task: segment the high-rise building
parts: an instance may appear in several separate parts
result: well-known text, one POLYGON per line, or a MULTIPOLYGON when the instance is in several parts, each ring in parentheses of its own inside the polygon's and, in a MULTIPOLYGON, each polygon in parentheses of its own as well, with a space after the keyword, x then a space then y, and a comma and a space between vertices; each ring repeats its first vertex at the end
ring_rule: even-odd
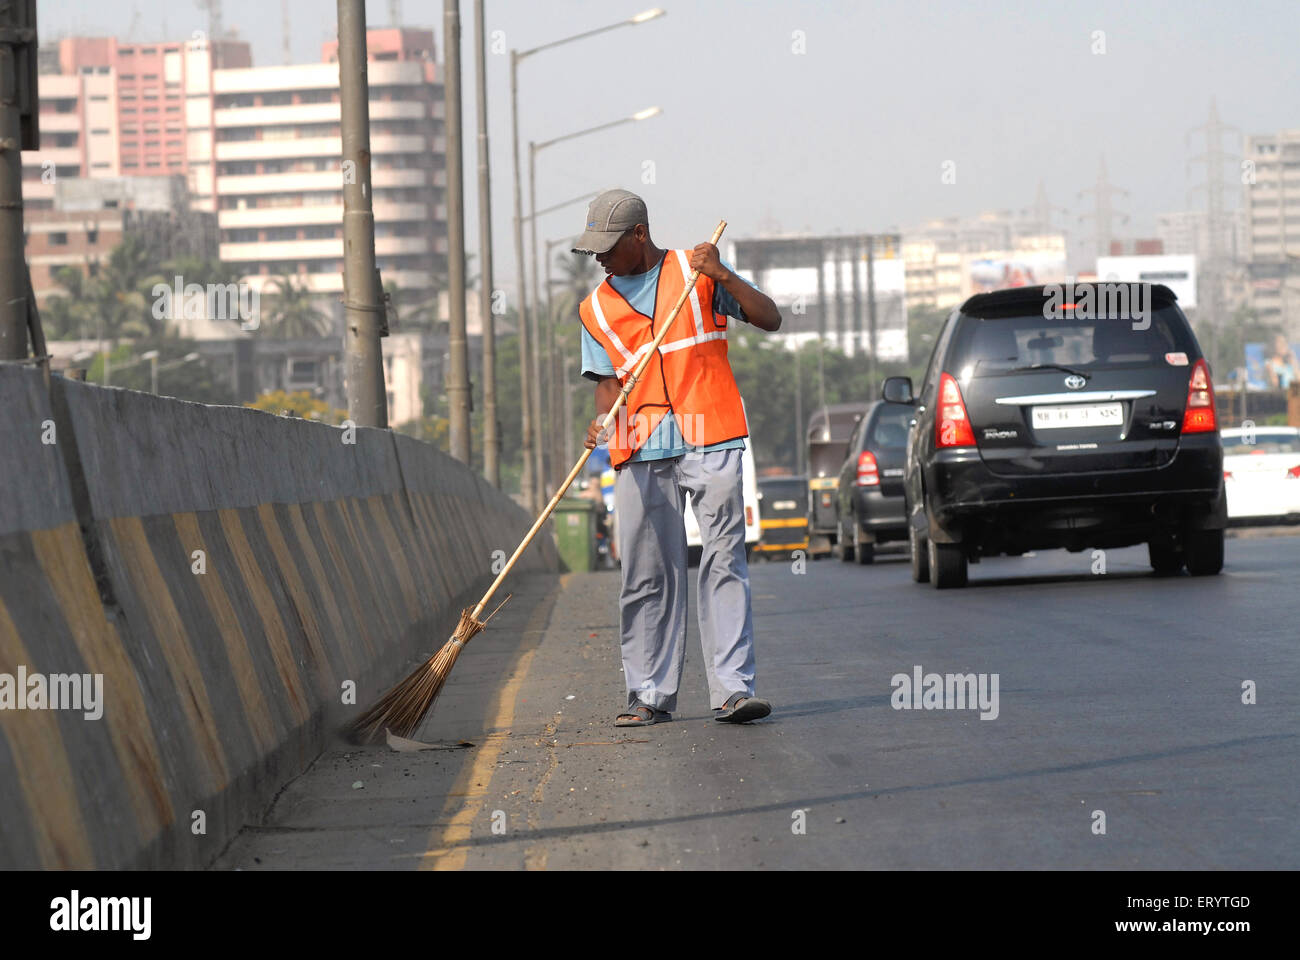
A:
MULTIPOLYGON (((41 113, 41 149, 24 155, 24 196, 32 207, 52 206, 55 180, 70 177, 185 175, 194 208, 213 211, 211 46, 202 36, 183 42, 124 44, 113 38, 65 37, 58 42, 57 58, 47 55, 40 60, 45 69, 57 66, 57 73, 42 73, 38 79, 41 113)), ((247 67, 251 63, 248 44, 226 39, 222 45, 225 62, 247 67)))
MULTIPOLYGON (((218 70, 214 72, 214 150, 221 260, 240 269, 250 283, 263 290, 277 274, 293 274, 314 293, 329 296, 332 303, 342 291, 343 221, 339 83, 337 63, 218 70)), ((375 220, 376 256, 384 283, 403 291, 405 302, 416 302, 421 291, 432 297, 439 276, 446 271, 445 145, 442 88, 435 76, 432 31, 387 29, 368 33, 372 202, 375 220)), ((323 50, 326 61, 337 52, 331 42, 323 50)))
POLYGON ((1291 339, 1300 338, 1300 128, 1271 135, 1245 136, 1244 153, 1248 174, 1243 192, 1247 229, 1251 304, 1262 320, 1278 322, 1291 339))
MULTIPOLYGON (((1162 242, 1164 254, 1193 254, 1203 263, 1212 259, 1212 241, 1209 228, 1209 214, 1202 209, 1158 214, 1156 218, 1156 235, 1162 242)), ((1219 225, 1218 249, 1230 263, 1245 260, 1248 242, 1245 209, 1235 208, 1224 212, 1224 222, 1219 225)))
MULTIPOLYGON (((29 209, 53 208, 57 182, 74 178, 183 175, 194 209, 218 213, 221 258, 241 271, 260 292, 276 273, 293 274, 336 314, 342 286, 342 182, 337 41, 323 44, 321 63, 253 68, 247 44, 228 38, 220 42, 220 68, 214 68, 213 45, 201 35, 188 41, 124 44, 113 38, 68 37, 41 51, 39 83, 42 149, 24 154, 24 195, 29 209)), ((401 290, 406 305, 431 300, 446 266, 445 147, 442 86, 435 72, 434 34, 430 30, 378 29, 368 31, 371 163, 377 258, 385 285, 401 290)))
POLYGON ((53 206, 26 210, 24 220, 26 257, 38 306, 44 308, 50 297, 68 294, 55 279, 61 267, 79 267, 83 275, 94 276, 115 247, 130 233, 138 238, 153 264, 184 257, 208 259, 216 256, 215 215, 193 209, 183 176, 175 174, 167 176, 64 178, 55 182, 53 206))

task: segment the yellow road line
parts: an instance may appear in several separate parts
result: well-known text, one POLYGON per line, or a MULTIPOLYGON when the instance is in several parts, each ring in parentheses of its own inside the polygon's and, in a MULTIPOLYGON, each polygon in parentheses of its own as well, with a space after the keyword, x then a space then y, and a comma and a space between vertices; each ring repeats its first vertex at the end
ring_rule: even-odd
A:
MULTIPOLYGON (((465 867, 472 827, 490 790, 492 776, 504 742, 514 721, 515 701, 526 677, 537 648, 535 645, 521 654, 515 668, 498 695, 491 725, 496 730, 489 734, 471 766, 455 785, 465 798, 459 809, 442 830, 440 836, 431 835, 430 848, 423 856, 420 870, 461 870, 465 867)), ((528 639, 543 628, 553 606, 544 596, 530 616, 522 632, 521 646, 528 643, 528 639)), ((559 590, 563 590, 570 576, 561 577, 559 590)))

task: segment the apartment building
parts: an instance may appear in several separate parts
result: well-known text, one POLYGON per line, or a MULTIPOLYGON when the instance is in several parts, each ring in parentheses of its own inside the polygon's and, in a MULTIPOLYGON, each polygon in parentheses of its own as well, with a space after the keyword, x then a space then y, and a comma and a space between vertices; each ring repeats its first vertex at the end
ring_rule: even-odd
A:
MULTIPOLYGON (((264 291, 279 273, 293 274, 341 318, 338 301, 343 289, 342 188, 339 83, 335 44, 329 43, 319 64, 214 71, 213 144, 221 260, 242 270, 248 283, 264 291)), ((369 31, 369 71, 371 166, 377 261, 385 283, 402 291, 406 302, 417 302, 422 292, 432 296, 435 277, 446 272, 445 146, 442 87, 435 77, 432 31, 394 29, 369 31)))
POLYGON ((1244 184, 1244 206, 1247 219, 1249 272, 1251 303, 1262 320, 1279 322, 1291 339, 1300 339, 1300 128, 1269 135, 1245 136, 1243 156, 1250 166, 1246 169, 1254 181, 1244 184))
POLYGON ((193 209, 183 175, 167 176, 138 177, 62 178, 52 184, 54 195, 51 205, 26 210, 24 220, 26 255, 38 306, 43 308, 50 297, 66 294, 53 277, 64 266, 76 266, 92 276, 128 233, 140 237, 155 263, 185 256, 208 259, 216 256, 216 226, 213 214, 193 209))
POLYGON ((1208 212, 1204 210, 1178 211, 1158 214, 1156 218, 1156 235, 1162 242, 1163 253, 1171 255, 1192 254, 1202 263, 1211 262, 1216 240, 1218 253, 1230 263, 1246 259, 1248 244, 1246 211, 1243 207, 1225 211, 1216 229, 1218 236, 1214 237, 1210 228, 1208 212))
MULTIPOLYGON (((336 318, 342 286, 342 182, 337 41, 323 44, 321 63, 253 68, 248 44, 228 39, 216 46, 200 35, 186 41, 126 44, 111 38, 68 37, 40 55, 40 93, 42 149, 24 153, 24 194, 29 210, 53 208, 57 182, 70 179, 173 175, 183 177, 194 209, 218 213, 221 258, 240 269, 260 292, 279 273, 295 274, 336 318), (221 67, 214 69, 214 52, 219 52, 221 67)), ((401 290, 408 305, 430 296, 446 265, 445 146, 442 85, 436 74, 434 39, 430 30, 379 29, 368 32, 373 201, 378 262, 385 283, 401 290)))
MULTIPOLYGON (((201 35, 187 41, 125 44, 112 37, 66 37, 40 58, 41 150, 24 153, 24 196, 30 208, 53 206, 54 185, 59 178, 184 175, 195 209, 214 211, 211 115, 212 44, 201 35)), ((249 45, 229 39, 221 42, 223 62, 231 66, 251 66, 249 45)))

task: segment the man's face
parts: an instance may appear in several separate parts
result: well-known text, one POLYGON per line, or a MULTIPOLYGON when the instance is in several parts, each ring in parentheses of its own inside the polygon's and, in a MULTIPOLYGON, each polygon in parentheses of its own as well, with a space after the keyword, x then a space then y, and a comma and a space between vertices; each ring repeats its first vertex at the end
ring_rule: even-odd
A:
POLYGON ((641 266, 643 259, 643 250, 648 234, 646 226, 639 224, 624 233, 610 250, 596 255, 596 260, 607 274, 623 276, 631 273, 641 266))

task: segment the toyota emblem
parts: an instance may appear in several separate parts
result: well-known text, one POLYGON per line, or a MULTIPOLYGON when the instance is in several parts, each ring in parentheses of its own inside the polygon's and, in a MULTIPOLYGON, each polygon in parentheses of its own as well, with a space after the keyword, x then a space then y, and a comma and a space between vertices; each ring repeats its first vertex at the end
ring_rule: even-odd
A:
POLYGON ((1067 388, 1074 390, 1078 390, 1085 386, 1087 381, 1084 377, 1077 375, 1070 375, 1065 378, 1064 382, 1067 388))

